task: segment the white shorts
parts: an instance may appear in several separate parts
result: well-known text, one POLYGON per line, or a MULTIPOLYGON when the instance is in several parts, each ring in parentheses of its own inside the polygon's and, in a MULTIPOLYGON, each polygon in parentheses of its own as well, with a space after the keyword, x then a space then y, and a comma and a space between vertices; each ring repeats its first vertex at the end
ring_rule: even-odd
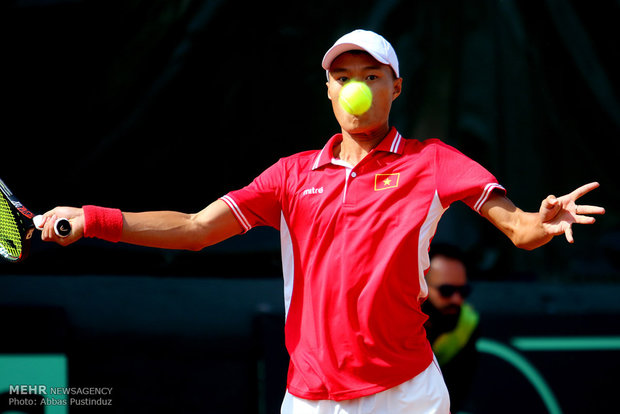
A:
POLYGON ((390 389, 371 395, 355 399, 341 401, 323 400, 308 400, 296 397, 287 391, 281 408, 281 414, 449 414, 450 410, 449 394, 437 362, 435 359, 427 369, 412 379, 390 389))

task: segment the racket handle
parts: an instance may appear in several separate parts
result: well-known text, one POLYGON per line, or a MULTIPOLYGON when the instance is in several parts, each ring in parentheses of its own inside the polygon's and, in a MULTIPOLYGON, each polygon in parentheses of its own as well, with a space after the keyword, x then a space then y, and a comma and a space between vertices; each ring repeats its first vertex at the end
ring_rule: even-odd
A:
MULTIPOLYGON (((55 234, 59 237, 66 237, 70 234, 72 230, 71 225, 68 219, 64 218, 61 218, 56 220, 54 224, 54 228, 55 234)), ((44 220, 43 216, 39 215, 33 218, 34 225, 38 230, 42 230, 43 228, 42 224, 44 220)))
POLYGON ((72 230, 71 225, 68 219, 65 218, 61 218, 56 220, 54 224, 54 230, 57 236, 60 237, 66 237, 70 234, 72 230))

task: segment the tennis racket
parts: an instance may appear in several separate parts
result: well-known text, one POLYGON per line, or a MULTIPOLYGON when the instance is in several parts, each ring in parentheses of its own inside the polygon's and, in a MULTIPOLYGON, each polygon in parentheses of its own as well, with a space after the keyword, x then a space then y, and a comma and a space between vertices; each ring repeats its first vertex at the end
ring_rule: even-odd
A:
MULTIPOLYGON (((12 262, 19 262, 25 259, 29 251, 31 239, 35 228, 33 220, 34 214, 25 207, 13 194, 0 178, 0 254, 3 258, 12 262)), ((54 229, 56 234, 60 237, 67 237, 71 232, 71 225, 67 219, 61 218, 54 223, 54 229)))

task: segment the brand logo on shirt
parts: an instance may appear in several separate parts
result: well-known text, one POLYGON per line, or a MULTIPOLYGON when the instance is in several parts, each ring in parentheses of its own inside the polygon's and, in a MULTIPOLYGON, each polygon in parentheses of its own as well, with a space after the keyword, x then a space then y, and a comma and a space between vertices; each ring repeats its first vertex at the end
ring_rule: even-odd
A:
POLYGON ((398 187, 399 183, 400 173, 392 173, 390 174, 376 174, 375 179, 374 190, 377 191, 389 189, 398 187))
POLYGON ((302 193, 302 197, 303 196, 311 194, 322 194, 324 190, 324 188, 322 187, 318 188, 312 187, 312 188, 304 190, 302 193))

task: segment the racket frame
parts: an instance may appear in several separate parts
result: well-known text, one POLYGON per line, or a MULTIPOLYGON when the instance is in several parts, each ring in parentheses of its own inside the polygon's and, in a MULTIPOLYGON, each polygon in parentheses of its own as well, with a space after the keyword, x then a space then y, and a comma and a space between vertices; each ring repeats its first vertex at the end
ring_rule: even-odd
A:
POLYGON ((2 257, 12 262, 20 262, 26 258, 30 249, 30 243, 35 227, 32 219, 35 215, 21 203, 4 182, 0 178, 0 190, 5 198, 12 206, 14 211, 11 212, 16 222, 20 236, 22 248, 19 257, 15 258, 12 256, 9 257, 3 254, 2 257))

